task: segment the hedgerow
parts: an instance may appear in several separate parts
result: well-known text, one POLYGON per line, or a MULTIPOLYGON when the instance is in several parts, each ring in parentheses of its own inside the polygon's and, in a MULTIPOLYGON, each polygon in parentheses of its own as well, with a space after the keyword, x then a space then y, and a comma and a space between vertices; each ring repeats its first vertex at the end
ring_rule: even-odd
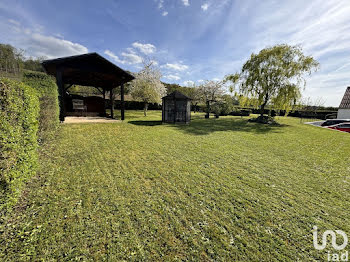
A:
POLYGON ((0 210, 4 207, 10 207, 15 203, 24 184, 31 176, 35 174, 38 164, 38 155, 37 151, 38 145, 38 130, 39 102, 38 95, 35 89, 21 82, 11 80, 4 78, 0 78, 0 210))
POLYGON ((36 90, 39 97, 40 104, 39 123, 39 138, 41 141, 47 139, 53 134, 59 123, 59 112, 58 93, 56 84, 53 78, 45 73, 29 71, 25 71, 23 75, 23 82, 36 90))

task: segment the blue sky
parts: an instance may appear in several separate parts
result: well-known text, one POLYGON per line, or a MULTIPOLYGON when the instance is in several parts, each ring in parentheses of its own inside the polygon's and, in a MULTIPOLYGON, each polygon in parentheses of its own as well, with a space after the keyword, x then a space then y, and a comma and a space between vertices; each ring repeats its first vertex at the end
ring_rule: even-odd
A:
POLYGON ((344 0, 282 0, 244 0, 127 0, 101 1, 73 0, 67 1, 33 0, 29 1, 7 0, 0 0, 0 43, 8 43, 25 50, 28 56, 43 56, 51 58, 90 52, 98 52, 122 68, 137 72, 142 65, 142 58, 146 57, 156 60, 162 72, 164 81, 183 85, 200 84, 202 80, 221 79, 226 75, 238 71, 253 51, 257 52, 267 46, 283 43, 300 44, 306 54, 314 56, 321 63, 321 69, 312 76, 307 78, 307 85, 303 95, 313 99, 322 98, 326 105, 338 106, 347 86, 350 86, 350 0, 344 0))

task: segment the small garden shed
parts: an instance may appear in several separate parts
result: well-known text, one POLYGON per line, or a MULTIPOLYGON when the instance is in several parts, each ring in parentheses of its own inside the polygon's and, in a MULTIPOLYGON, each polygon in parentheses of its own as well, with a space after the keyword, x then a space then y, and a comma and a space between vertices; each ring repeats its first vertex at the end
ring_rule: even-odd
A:
POLYGON ((191 119, 191 101, 192 99, 177 91, 174 91, 174 92, 162 98, 162 121, 168 123, 189 123, 191 119))

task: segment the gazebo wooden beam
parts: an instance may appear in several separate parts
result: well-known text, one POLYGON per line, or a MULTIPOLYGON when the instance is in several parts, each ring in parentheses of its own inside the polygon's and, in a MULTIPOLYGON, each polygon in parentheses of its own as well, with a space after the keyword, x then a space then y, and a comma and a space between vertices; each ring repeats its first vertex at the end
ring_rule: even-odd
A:
POLYGON ((121 120, 124 120, 125 118, 125 107, 124 94, 125 90, 124 89, 124 84, 121 84, 121 120))
POLYGON ((113 120, 114 116, 114 101, 113 90, 114 90, 113 87, 110 91, 110 103, 111 117, 113 120))
POLYGON ((68 84, 66 88, 65 86, 65 91, 66 91, 74 85, 72 84, 68 84))
POLYGON ((106 98, 106 89, 104 88, 102 88, 103 93, 102 91, 103 98, 104 108, 104 116, 106 116, 107 115, 106 110, 106 100, 105 102, 106 98))

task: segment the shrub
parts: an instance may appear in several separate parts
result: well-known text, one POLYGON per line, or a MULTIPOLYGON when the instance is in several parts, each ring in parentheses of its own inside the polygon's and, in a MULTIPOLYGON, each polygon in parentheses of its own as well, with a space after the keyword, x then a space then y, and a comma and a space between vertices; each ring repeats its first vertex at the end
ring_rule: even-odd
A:
POLYGON ((258 116, 257 118, 253 118, 248 120, 250 122, 255 122, 264 124, 277 125, 278 125, 278 124, 273 117, 269 116, 258 116))
POLYGON ((58 91, 56 83, 52 77, 44 73, 39 72, 25 71, 23 77, 23 82, 36 90, 38 94, 40 103, 39 126, 39 138, 41 141, 47 139, 52 135, 54 130, 58 127, 59 121, 59 112, 58 91))
POLYGON ((38 142, 38 136, 37 138, 38 128, 39 102, 36 90, 22 83, 4 78, 0 78, 0 208, 5 206, 10 207, 15 203, 24 184, 28 178, 35 174, 38 163, 38 156, 37 152, 38 142))
POLYGON ((225 116, 229 114, 233 109, 234 107, 230 104, 226 102, 221 102, 215 102, 211 107, 212 112, 217 116, 225 116))
POLYGON ((250 116, 251 112, 251 110, 243 109, 234 108, 233 111, 230 112, 229 115, 236 116, 250 116))

